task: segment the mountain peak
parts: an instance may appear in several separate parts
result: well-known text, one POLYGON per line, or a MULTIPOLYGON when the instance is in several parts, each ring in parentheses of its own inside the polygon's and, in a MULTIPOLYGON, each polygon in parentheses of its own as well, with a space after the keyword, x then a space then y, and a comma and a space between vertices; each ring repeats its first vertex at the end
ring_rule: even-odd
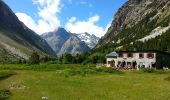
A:
POLYGON ((60 33, 61 32, 67 32, 64 28, 60 27, 53 31, 55 33, 56 32, 60 33))

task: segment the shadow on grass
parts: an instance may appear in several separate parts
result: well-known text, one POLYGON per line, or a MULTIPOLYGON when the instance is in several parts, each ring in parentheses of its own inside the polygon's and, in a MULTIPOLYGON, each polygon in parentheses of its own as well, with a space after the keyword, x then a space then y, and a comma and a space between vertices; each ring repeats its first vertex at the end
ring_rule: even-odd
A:
MULTIPOLYGON (((5 89, 0 89, 0 100, 8 100, 9 98, 12 94, 9 90, 5 89)), ((0 81, 5 79, 15 74, 16 74, 16 73, 9 71, 0 71, 0 81)))
POLYGON ((165 78, 164 79, 164 80, 169 81, 170 81, 170 76, 165 78))
POLYGON ((6 79, 7 78, 11 76, 17 74, 15 72, 9 71, 0 71, 0 80, 6 79))
POLYGON ((0 91, 0 100, 8 100, 9 98, 12 94, 9 90, 3 89, 1 90, 0 91))

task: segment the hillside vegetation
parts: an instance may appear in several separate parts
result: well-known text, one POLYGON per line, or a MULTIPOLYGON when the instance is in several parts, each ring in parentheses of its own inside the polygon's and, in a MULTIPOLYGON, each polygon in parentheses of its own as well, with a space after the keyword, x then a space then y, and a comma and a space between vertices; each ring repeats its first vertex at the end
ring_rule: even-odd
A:
POLYGON ((96 47, 95 51, 98 52, 104 52, 108 53, 112 50, 158 50, 170 53, 170 38, 169 40, 170 34, 170 24, 169 26, 170 20, 170 4, 169 0, 143 0, 137 1, 133 0, 129 0, 121 7, 117 13, 116 12, 115 18, 112 23, 105 36, 101 39, 96 47))

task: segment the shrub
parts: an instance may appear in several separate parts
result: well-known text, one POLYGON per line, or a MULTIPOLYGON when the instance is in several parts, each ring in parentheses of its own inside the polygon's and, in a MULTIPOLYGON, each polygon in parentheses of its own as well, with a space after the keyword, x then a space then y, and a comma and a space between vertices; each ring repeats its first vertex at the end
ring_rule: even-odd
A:
POLYGON ((155 69, 151 68, 146 68, 142 69, 143 72, 150 73, 154 73, 155 71, 155 69))
POLYGON ((40 57, 37 52, 33 52, 31 55, 31 57, 29 59, 29 63, 32 64, 39 64, 40 62, 40 57))

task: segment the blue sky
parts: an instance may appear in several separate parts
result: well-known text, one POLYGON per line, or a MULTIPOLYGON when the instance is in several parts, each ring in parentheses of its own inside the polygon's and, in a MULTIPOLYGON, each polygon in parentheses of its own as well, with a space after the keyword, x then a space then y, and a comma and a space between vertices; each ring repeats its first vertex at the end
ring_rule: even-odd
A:
POLYGON ((26 24, 29 28, 40 34, 51 31, 53 31, 59 27, 63 27, 68 31, 75 33, 80 33, 87 32, 91 34, 95 34, 95 35, 100 37, 104 35, 110 25, 110 24, 113 19, 113 17, 116 12, 127 0, 19 0, 21 1, 15 0, 4 0, 11 8, 16 14, 20 20, 26 24))

